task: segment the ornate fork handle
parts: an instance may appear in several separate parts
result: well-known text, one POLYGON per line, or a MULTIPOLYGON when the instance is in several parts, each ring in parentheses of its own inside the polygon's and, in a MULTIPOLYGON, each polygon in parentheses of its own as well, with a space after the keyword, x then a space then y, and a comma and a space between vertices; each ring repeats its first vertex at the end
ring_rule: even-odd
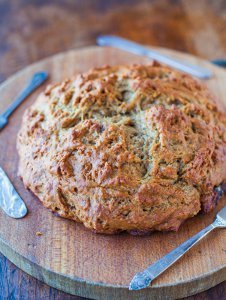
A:
POLYGON ((12 104, 7 108, 5 112, 0 115, 0 130, 4 128, 5 124, 6 126, 8 122, 8 118, 12 113, 28 96, 45 81, 48 77, 48 76, 47 72, 43 71, 41 72, 39 72, 35 73, 31 79, 31 80, 27 85, 22 91, 12 104))
POLYGON ((148 286, 151 282, 153 280, 166 270, 180 258, 192 247, 211 231, 215 228, 222 226, 217 218, 214 222, 189 239, 173 250, 164 256, 159 260, 155 263, 151 265, 146 269, 142 272, 137 273, 132 280, 129 287, 130 290, 137 290, 142 289, 148 286))

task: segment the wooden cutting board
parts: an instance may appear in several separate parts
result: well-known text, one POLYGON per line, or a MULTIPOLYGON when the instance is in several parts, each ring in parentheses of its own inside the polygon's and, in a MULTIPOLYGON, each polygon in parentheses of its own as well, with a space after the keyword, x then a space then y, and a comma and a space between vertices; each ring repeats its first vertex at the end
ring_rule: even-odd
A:
MULTIPOLYGON (((24 110, 34 102, 37 95, 44 89, 44 85, 20 106, 10 119, 8 126, 0 134, 0 164, 6 171, 28 207, 29 212, 27 216, 20 220, 11 219, 0 210, 0 251, 21 269, 42 281, 54 287, 69 293, 97 299, 172 299, 195 294, 226 280, 226 230, 222 229, 211 233, 173 266, 153 282, 151 287, 137 292, 128 290, 129 282, 135 273, 142 270, 168 252, 212 222, 216 213, 226 202, 226 198, 222 199, 220 205, 209 215, 200 215, 186 222, 177 233, 157 233, 144 237, 136 237, 125 234, 111 236, 95 234, 86 229, 80 224, 54 216, 51 212, 43 207, 36 197, 24 188, 22 182, 17 176, 17 169, 18 157, 16 149, 16 137, 24 110), (35 234, 40 231, 42 235, 35 234)), ((51 82, 58 81, 93 67, 105 64, 138 63, 146 63, 150 60, 114 49, 90 47, 85 49, 74 50, 51 57, 30 66, 13 76, 0 86, 0 112, 2 112, 24 86, 27 81, 36 70, 48 70, 51 82)), ((157 49, 174 57, 207 67, 214 72, 214 77, 206 82, 220 100, 226 104, 226 71, 195 57, 169 50, 157 49)))

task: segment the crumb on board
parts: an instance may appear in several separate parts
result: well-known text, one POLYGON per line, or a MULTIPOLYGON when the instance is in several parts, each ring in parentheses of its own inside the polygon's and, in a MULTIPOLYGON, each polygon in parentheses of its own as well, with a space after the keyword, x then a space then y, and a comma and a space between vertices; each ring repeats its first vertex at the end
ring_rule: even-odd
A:
POLYGON ((36 234, 36 236, 41 236, 43 234, 41 232, 37 231, 36 234))

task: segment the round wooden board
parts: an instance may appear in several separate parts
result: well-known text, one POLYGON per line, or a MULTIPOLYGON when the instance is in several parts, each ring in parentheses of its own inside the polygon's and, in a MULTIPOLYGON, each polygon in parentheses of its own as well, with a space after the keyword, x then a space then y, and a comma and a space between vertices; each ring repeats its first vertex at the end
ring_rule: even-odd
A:
MULTIPOLYGON (((0 165, 4 168, 27 205, 29 213, 26 217, 20 220, 11 219, 0 210, 0 251, 20 268, 31 275, 48 284, 69 293, 96 299, 173 299, 195 294, 226 280, 226 230, 215 230, 172 267, 154 281, 151 287, 137 292, 128 290, 128 286, 131 279, 136 272, 140 271, 180 244, 185 240, 212 222, 216 213, 226 202, 226 198, 222 199, 218 207, 209 215, 200 215, 186 222, 177 233, 157 233, 144 237, 136 237, 125 234, 111 236, 103 235, 97 235, 86 229, 80 224, 54 216, 51 212, 43 207, 36 197, 26 190, 17 175, 17 166, 18 158, 16 148, 16 136, 25 108, 31 105, 44 86, 42 86, 20 106, 10 119, 8 126, 0 132, 0 165), (42 232, 41 236, 36 235, 37 231, 42 232)), ((2 112, 23 87, 34 72, 40 70, 47 70, 50 75, 50 81, 54 82, 103 64, 139 63, 149 63, 149 59, 136 56, 116 49, 90 47, 85 49, 74 50, 51 57, 30 66, 13 76, 0 86, 0 112, 2 112)), ((206 82, 220 100, 226 102, 226 72, 209 63, 189 55, 169 50, 157 49, 174 57, 200 65, 205 66, 214 72, 214 77, 206 82)))

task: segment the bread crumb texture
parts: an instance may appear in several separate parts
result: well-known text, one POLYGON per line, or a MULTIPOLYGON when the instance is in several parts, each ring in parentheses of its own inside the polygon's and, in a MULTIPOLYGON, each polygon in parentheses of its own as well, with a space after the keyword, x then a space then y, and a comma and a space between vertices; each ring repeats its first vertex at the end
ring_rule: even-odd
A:
POLYGON ((214 188, 226 180, 226 114, 218 105, 213 96, 203 84, 189 76, 154 62, 150 65, 134 65, 97 68, 76 77, 48 87, 25 113, 18 136, 17 146, 19 154, 19 174, 22 178, 25 186, 31 190, 42 202, 45 206, 63 217, 72 219, 99 233, 116 233, 122 231, 133 233, 172 230, 177 230, 183 221, 195 215, 200 211, 209 212, 215 207, 218 198, 214 188))
POLYGON ((36 236, 41 236, 43 234, 41 232, 37 231, 36 234, 36 236))

